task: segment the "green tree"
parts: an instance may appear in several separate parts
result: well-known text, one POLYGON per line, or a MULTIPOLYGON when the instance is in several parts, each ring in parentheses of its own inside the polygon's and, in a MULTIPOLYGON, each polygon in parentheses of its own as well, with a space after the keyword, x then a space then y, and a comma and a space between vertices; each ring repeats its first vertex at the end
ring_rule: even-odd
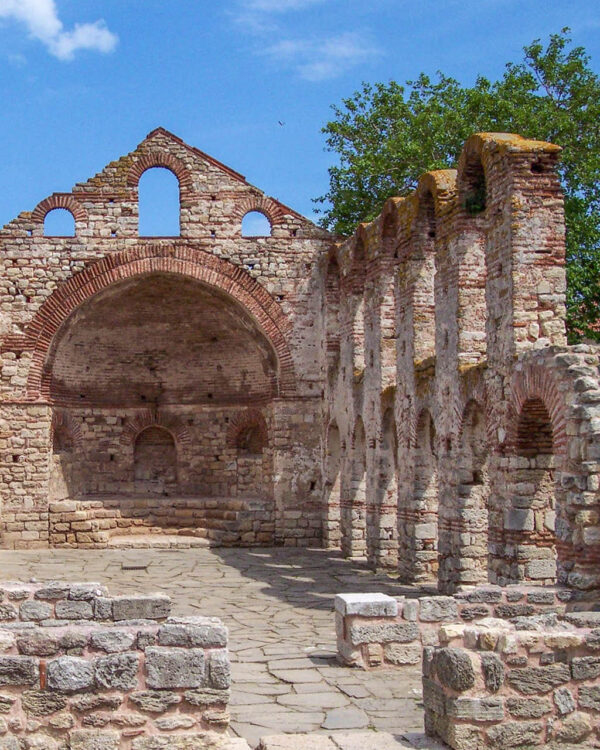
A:
POLYGON ((466 139, 475 131, 514 132, 535 139, 552 141, 564 147, 559 172, 565 196, 567 235, 568 321, 570 341, 575 341, 584 336, 600 340, 600 134, 600 78, 591 70, 589 58, 582 47, 573 47, 568 28, 551 36, 546 46, 538 39, 525 48, 522 62, 507 64, 503 77, 494 82, 479 76, 472 87, 462 86, 458 81, 439 72, 435 81, 424 74, 403 86, 395 82, 362 85, 361 89, 333 109, 335 118, 323 128, 328 149, 338 155, 338 163, 329 169, 330 185, 328 193, 317 199, 324 227, 343 235, 350 234, 359 222, 374 219, 388 197, 410 193, 423 171, 454 167, 466 139))

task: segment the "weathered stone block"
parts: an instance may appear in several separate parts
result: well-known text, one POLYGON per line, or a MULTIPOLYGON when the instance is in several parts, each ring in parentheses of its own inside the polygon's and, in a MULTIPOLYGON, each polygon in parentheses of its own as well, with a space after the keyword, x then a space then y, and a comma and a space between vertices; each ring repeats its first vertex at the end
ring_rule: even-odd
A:
POLYGON ((223 650, 214 650, 210 652, 209 663, 209 670, 210 682, 213 688, 224 690, 229 688, 231 684, 231 674, 230 663, 227 651, 223 650))
POLYGON ((29 656, 0 656, 0 686, 20 686, 18 685, 31 686, 37 684, 39 680, 39 660, 29 656))
POLYGON ((456 648, 441 648, 435 652, 434 660, 436 673, 441 683, 457 692, 462 692, 474 686, 475 681, 475 674, 469 653, 464 650, 456 648))
POLYGON ((108 656, 99 658, 94 661, 95 679, 99 686, 106 689, 112 689, 124 691, 132 690, 138 687, 138 682, 139 656, 135 653, 119 653, 108 656))
POLYGON ((149 647, 146 651, 146 680, 148 687, 156 689, 171 688, 195 688, 204 686, 207 679, 204 651, 200 649, 185 649, 154 647, 149 647))
POLYGON ((53 613, 53 607, 45 602, 32 600, 34 601, 26 601, 21 604, 19 609, 20 619, 24 621, 40 621, 52 617, 53 613))
POLYGON ((568 688, 562 687, 564 688, 559 688, 554 691, 554 702, 560 715, 566 715, 574 711, 576 707, 576 704, 572 693, 568 688))
POLYGON ((132 647, 137 637, 131 632, 112 629, 100 631, 92 633, 90 641, 93 648, 104 651, 109 653, 113 653, 126 651, 132 647))
POLYGON ((481 654, 482 669, 485 685, 490 692, 495 693, 501 688, 504 682, 504 666, 501 660, 494 654, 481 654))
POLYGON ((94 730, 74 730, 69 733, 70 750, 119 750, 120 744, 120 736, 118 732, 112 731, 110 732, 94 730))
POLYGON ((540 718, 552 711, 552 706, 549 700, 545 698, 509 698, 506 702, 507 709, 511 715, 520 718, 531 719, 540 718))
POLYGON ((446 597, 437 596, 433 597, 422 597, 420 600, 420 619, 424 622, 434 622, 453 621, 458 619, 458 609, 456 600, 452 597, 446 597))
POLYGON ((579 702, 579 707, 582 708, 589 709, 600 712, 600 685, 581 685, 578 692, 579 702))
POLYGON ((421 661, 422 647, 419 643, 411 644, 390 643, 384 645, 384 657, 385 661, 395 665, 412 665, 417 664, 421 661))
POLYGON ((60 600, 56 602, 55 609, 56 617, 60 619, 77 620, 82 619, 92 619, 94 615, 93 611, 93 607, 90 602, 82 600, 80 601, 60 600))
POLYGON ((544 742, 544 725, 540 722, 509 722, 509 723, 493 726, 488 731, 488 736, 491 746, 503 750, 510 748, 542 745, 544 742))
POLYGON ((467 720, 479 722, 496 721, 500 721, 504 719, 504 705, 503 700, 494 698, 468 698, 446 698, 445 704, 446 714, 454 719, 467 720))
POLYGON ((384 617, 388 616, 395 617, 398 613, 398 603, 394 598, 380 593, 372 594, 337 594, 334 601, 335 610, 343 615, 357 615, 365 617, 384 617))
POLYGON ((406 643, 419 639, 419 629, 417 625, 413 623, 378 623, 361 624, 359 620, 351 623, 349 636, 352 644, 357 645, 363 643, 388 643, 393 642, 406 643))
POLYGON ((198 617, 189 618, 169 618, 168 622, 159 629, 158 638, 159 645, 170 646, 190 646, 207 648, 212 647, 226 647, 228 637, 227 630, 223 624, 218 618, 198 617))
POLYGON ((137 706, 140 710, 152 713, 163 713, 168 710, 171 706, 176 705, 181 702, 181 697, 176 693, 161 690, 153 691, 148 690, 130 694, 129 700, 137 706))
POLYGON ((594 679, 600 676, 600 656, 586 656, 582 657, 576 657, 571 660, 571 669, 573 678, 577 680, 590 679, 594 679))
POLYGON ((48 687, 57 691, 67 693, 71 693, 91 689, 94 685, 94 670, 91 662, 83 658, 64 656, 48 662, 47 667, 47 677, 48 687))
POLYGON ((520 669, 514 669, 509 672, 508 681, 514 689, 525 695, 544 694, 549 692, 553 689, 570 681, 571 676, 570 671, 568 666, 564 664, 555 664, 542 667, 528 667, 520 669))
POLYGON ((47 690, 39 691, 27 691, 22 694, 21 699, 22 705, 26 713, 36 716, 47 716, 62 710, 67 706, 67 699, 62 695, 47 690))
POLYGON ((152 620, 160 620, 165 619, 169 616, 171 609, 171 601, 169 597, 161 594, 152 596, 126 596, 114 597, 112 601, 112 610, 114 621, 145 619, 152 620))
POLYGON ((60 645, 59 639, 51 633, 40 629, 36 629, 29 632, 25 632, 19 635, 17 639, 17 646, 20 653, 24 655, 45 657, 54 655, 59 651, 60 645))

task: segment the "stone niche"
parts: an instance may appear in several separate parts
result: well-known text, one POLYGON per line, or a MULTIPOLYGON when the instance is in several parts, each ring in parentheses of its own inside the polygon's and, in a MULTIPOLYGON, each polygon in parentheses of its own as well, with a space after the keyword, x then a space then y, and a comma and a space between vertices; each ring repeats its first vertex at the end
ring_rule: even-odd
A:
POLYGON ((167 747, 184 750, 224 750, 230 747, 228 738, 230 673, 227 630, 216 617, 170 618, 171 600, 165 595, 113 596, 99 583, 50 582, 42 584, 0 583, 0 748, 14 750, 24 747, 48 750, 154 750, 167 747))
POLYGON ((114 537, 166 532, 223 543, 268 543, 273 541, 272 458, 265 415, 276 388, 276 363, 272 348, 251 318, 233 301, 195 281, 166 274, 151 274, 122 282, 90 299, 63 326, 45 362, 44 377, 55 412, 50 481, 50 532, 53 545, 83 544, 101 546, 114 537), (231 427, 242 420, 237 432, 231 427))

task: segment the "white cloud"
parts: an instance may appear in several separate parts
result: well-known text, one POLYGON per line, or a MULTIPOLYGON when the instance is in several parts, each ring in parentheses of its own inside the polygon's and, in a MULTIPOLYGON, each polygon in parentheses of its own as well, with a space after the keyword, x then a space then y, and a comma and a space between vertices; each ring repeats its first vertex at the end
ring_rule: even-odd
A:
POLYGON ((287 31, 285 13, 306 10, 314 6, 335 2, 332 0, 236 0, 235 11, 231 13, 236 23, 247 33, 256 36, 259 44, 256 50, 257 54, 269 57, 273 61, 295 71, 299 75, 306 80, 317 82, 333 78, 381 53, 376 46, 370 42, 365 34, 348 31, 329 36, 298 36, 297 32, 293 35, 287 31), (280 40, 272 44, 272 38, 280 40))
POLYGON ((30 36, 42 42, 52 55, 61 60, 71 60, 78 50, 91 50, 107 53, 114 49, 118 41, 118 37, 110 31, 102 19, 93 23, 78 24, 71 30, 66 30, 58 15, 55 0, 0 0, 0 18, 17 21, 25 25, 29 32, 30 36))
POLYGON ((272 13, 281 13, 293 10, 299 10, 309 6, 324 2, 326 0, 242 0, 241 4, 246 10, 253 11, 258 11, 272 13))
POLYGON ((321 81, 335 77, 379 54, 378 50, 363 36, 355 32, 347 32, 328 38, 316 38, 308 40, 296 39, 283 40, 265 49, 264 53, 274 60, 294 68, 302 78, 311 81, 321 81))
POLYGON ((321 4, 332 0, 237 0, 234 11, 230 14, 239 25, 247 32, 259 35, 276 33, 280 27, 275 19, 291 11, 299 11, 314 5, 321 4))

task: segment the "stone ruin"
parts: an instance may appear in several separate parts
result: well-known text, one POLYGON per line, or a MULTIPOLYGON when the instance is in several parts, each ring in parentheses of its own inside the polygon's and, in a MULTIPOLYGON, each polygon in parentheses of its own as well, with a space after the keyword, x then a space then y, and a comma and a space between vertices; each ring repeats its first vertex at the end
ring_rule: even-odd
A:
MULTIPOLYGON (((520 616, 565 616, 576 608, 592 610, 600 597, 600 347, 590 344, 566 345, 563 202, 556 170, 560 147, 507 134, 479 133, 466 142, 456 170, 428 172, 410 197, 388 199, 380 216, 345 239, 333 236, 251 185, 238 173, 159 127, 131 152, 67 193, 56 193, 0 229, 0 545, 5 548, 231 545, 325 546, 397 574, 404 583, 437 587, 440 596, 394 604, 374 629, 353 621, 352 603, 337 604, 340 652, 345 661, 368 668, 424 662, 428 730, 455 747, 500 747, 515 740, 491 728, 498 706, 488 697, 481 643, 501 643, 483 632, 503 620, 502 638, 517 650, 495 654, 504 670, 565 665, 554 704, 577 707, 577 732, 546 716, 524 734, 528 742, 589 742, 587 710, 597 719, 597 633, 586 631, 572 648, 549 645, 565 623, 544 621, 550 635, 543 648, 510 630, 520 616), (167 168, 179 184, 179 235, 140 237, 138 185, 147 169, 167 168), (462 692, 442 677, 451 659, 473 664, 474 683, 462 692), (73 236, 52 236, 44 230, 48 214, 66 210, 73 219, 73 236), (241 222, 254 211, 269 220, 265 236, 245 236, 241 222), (579 658, 593 662, 585 691, 570 688, 579 658), (469 701, 483 699, 491 709, 483 720, 469 701), (491 584, 498 600, 480 600, 491 584)), ((17 638, 3 659, 31 659, 28 681, 12 692, 37 692, 53 685, 38 656, 23 654, 17 638)), ((101 657, 92 639, 72 658, 57 629, 55 659, 83 659, 96 681, 101 657)), ((60 608, 90 610, 87 597, 67 594, 60 608)), ((62 697, 76 732, 86 732, 71 698, 62 697)), ((130 630, 124 636, 136 664, 149 663, 134 641, 130 630)), ((160 628, 195 629, 195 624, 148 625, 161 644, 160 628)), ((37 592, 25 597, 30 609, 51 607, 37 592)), ((163 747, 141 733, 131 748, 163 747)), ((502 689, 503 707, 516 700, 511 685, 502 689)))
POLYGON ((157 750, 165 747, 182 750, 234 750, 238 745, 227 736, 230 675, 226 629, 216 617, 170 618, 171 600, 163 595, 110 597, 107 590, 98 583, 70 583, 54 581, 42 584, 5 583, 0 590, 0 747, 4 750, 36 749, 47 750, 157 750))
POLYGON ((346 240, 337 239, 249 184, 241 175, 160 128, 132 151, 68 193, 54 194, 0 230, 1 360, 0 444, 1 544, 8 548, 60 546, 96 547, 175 536, 215 545, 339 545, 350 558, 367 556, 373 566, 397 569, 405 582, 438 583, 441 593, 478 583, 560 583, 590 595, 600 589, 600 389, 597 346, 566 344, 563 202, 555 169, 560 147, 505 134, 478 134, 467 140, 457 169, 426 173, 410 197, 387 200, 381 215, 346 240), (138 236, 138 182, 146 169, 170 169, 180 184, 180 234, 176 238, 138 236), (74 219, 73 237, 45 236, 45 216, 60 208, 74 219), (260 212, 270 221, 270 236, 243 237, 241 220, 250 212, 260 212))

